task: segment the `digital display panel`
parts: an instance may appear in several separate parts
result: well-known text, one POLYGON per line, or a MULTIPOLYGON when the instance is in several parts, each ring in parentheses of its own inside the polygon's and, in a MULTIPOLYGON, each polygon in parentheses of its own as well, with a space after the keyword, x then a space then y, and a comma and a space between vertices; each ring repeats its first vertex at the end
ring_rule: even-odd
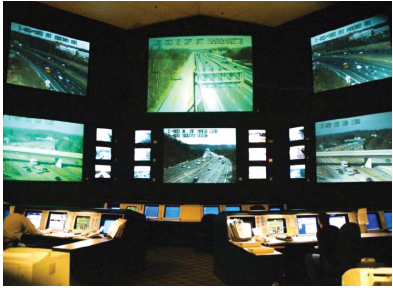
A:
POLYGON ((134 166, 134 178, 137 179, 150 179, 151 177, 151 167, 149 166, 134 166))
POLYGON ((266 143, 266 130, 250 130, 248 131, 249 139, 249 143, 266 143))
POLYGON ((67 216, 67 214, 65 211, 64 213, 60 212, 50 212, 49 215, 49 217, 47 225, 47 229, 60 230, 64 230, 67 216))
POLYGON ((7 74, 7 83, 29 87, 54 91, 82 96, 86 96, 87 92, 88 66, 90 43, 75 39, 62 35, 12 22, 11 25, 9 59, 7 74))
POLYGON ((112 225, 117 219, 122 218, 122 215, 116 214, 102 214, 101 216, 100 223, 100 227, 104 227, 103 231, 102 232, 103 234, 107 234, 109 232, 112 225))
POLYGON ((112 142, 112 129, 98 128, 97 127, 96 134, 96 141, 108 142, 112 142))
POLYGON ((378 218, 378 214, 376 213, 367 213, 368 222, 370 222, 366 225, 366 229, 369 230, 377 230, 381 229, 380 223, 378 218))
POLYGON ((382 181, 391 182, 392 174, 392 112, 381 113, 362 116, 318 122, 315 124, 316 138, 316 160, 317 182, 323 182, 327 183, 336 182, 378 182, 382 181))
POLYGON ((155 113, 172 112, 253 112, 253 74, 252 41, 251 36, 189 36, 184 37, 150 38, 149 43, 148 70, 148 96, 147 111, 155 113))
POLYGON ((111 166, 109 165, 95 165, 95 178, 111 178, 111 166))
POLYGON ((218 215, 220 212, 220 210, 218 206, 204 206, 203 209, 203 213, 204 215, 211 214, 218 215))
POLYGON ((266 148, 249 148, 249 161, 266 161, 266 148))
POLYGON ((391 40, 389 24, 389 19, 387 15, 378 15, 322 34, 311 38, 312 60, 314 87, 314 93, 340 88, 392 77, 392 61, 391 40))
POLYGON ((112 154, 112 149, 109 147, 105 147, 97 146, 96 149, 96 160, 111 160, 112 154))
POLYGON ((82 181, 83 155, 84 124, 79 124, 52 120, 3 115, 3 178, 6 182, 8 180, 25 181, 71 181, 78 182, 82 181))
POLYGON ((236 129, 232 128, 197 128, 185 129, 164 129, 164 183, 236 183, 236 129))
POLYGON ((329 215, 329 224, 333 226, 335 226, 340 229, 343 225, 347 223, 347 219, 346 219, 345 215, 329 215))
POLYGON ((127 208, 125 209, 137 212, 138 210, 137 206, 127 206, 127 208))
POLYGON ((151 148, 135 148, 134 151, 134 160, 137 161, 150 161, 151 153, 151 148))
POLYGON ((391 211, 389 212, 384 212, 384 217, 387 230, 388 229, 392 229, 392 213, 391 211))
POLYGON ((38 230, 40 227, 42 215, 42 212, 36 211, 27 211, 26 214, 26 219, 27 217, 38 230))
POLYGON ((290 156, 290 160, 296 160, 305 159, 305 146, 303 145, 299 146, 296 146, 290 147, 290 151, 289 152, 290 156))
POLYGON ((280 218, 278 219, 268 219, 267 222, 268 233, 271 234, 279 234, 286 233, 287 229, 286 228, 286 221, 284 218, 280 218))
POLYGON ((239 206, 226 206, 225 211, 228 212, 237 212, 241 211, 241 207, 239 206))
POLYGON ((103 225, 104 227, 103 232, 102 230, 103 234, 105 234, 109 233, 111 227, 116 221, 117 220, 113 220, 107 219, 109 220, 104 221, 103 225))
POLYGON ((90 221, 90 216, 77 216, 75 221, 74 228, 75 229, 80 229, 85 230, 89 229, 90 221))
POLYGON ((266 179, 266 166, 249 166, 249 179, 266 179))
POLYGON ((180 206, 167 206, 166 205, 165 210, 164 218, 171 219, 178 219, 180 214, 180 206))
POLYGON ((298 234, 301 235, 316 234, 318 229, 317 226, 317 217, 315 216, 297 216, 297 220, 298 234))
POLYGON ((147 144, 151 143, 151 130, 136 130, 135 133, 135 144, 147 144))
POLYGON ((305 165, 290 165, 290 178, 293 179, 301 179, 305 178, 305 165))
POLYGON ((159 206, 154 206, 146 205, 145 208, 144 213, 146 217, 155 218, 159 217, 158 216, 159 210, 159 206))
POLYGON ((304 140, 305 137, 304 132, 304 127, 296 127, 294 128, 290 128, 289 131, 289 141, 295 141, 304 140))

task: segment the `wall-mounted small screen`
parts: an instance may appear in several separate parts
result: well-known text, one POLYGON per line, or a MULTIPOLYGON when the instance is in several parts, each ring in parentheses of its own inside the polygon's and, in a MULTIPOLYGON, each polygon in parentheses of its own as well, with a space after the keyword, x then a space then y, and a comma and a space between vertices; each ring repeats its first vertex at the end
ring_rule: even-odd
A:
POLYGON ((381 181, 392 182, 392 112, 381 113, 355 117, 318 122, 315 124, 316 138, 316 146, 317 182, 379 182, 381 181))
POLYGON ((228 212, 237 212, 241 211, 241 207, 239 206, 226 206, 225 211, 228 212))
POLYGON ((67 214, 66 212, 50 212, 48 221, 47 226, 46 228, 49 229, 60 230, 64 230, 66 222, 67 214))
POLYGON ((82 181, 83 153, 84 125, 53 120, 31 118, 7 115, 3 115, 3 180, 32 181, 71 181, 78 182, 82 181))
POLYGON ((40 227, 42 215, 42 212, 40 211, 27 211, 26 214, 26 219, 27 217, 38 230, 40 227))
POLYGON ((135 148, 134 151, 134 160, 137 161, 150 161, 151 153, 151 148, 135 148))
POLYGON ((166 206, 165 209, 164 218, 169 219, 178 219, 180 214, 180 206, 166 206))
POLYGON ((300 179, 305 178, 305 165, 290 165, 290 178, 293 179, 300 179))
POLYGON ((298 231, 299 235, 305 235, 312 234, 316 234, 318 229, 317 226, 317 217, 315 216, 297 216, 297 223, 298 231))
POLYGON ((343 225, 347 223, 347 217, 344 215, 330 215, 329 218, 329 223, 330 225, 338 227, 340 229, 343 225))
POLYGON ((95 178, 111 178, 111 166, 109 165, 95 165, 95 178))
POLYGON ((387 230, 388 229, 392 229, 392 213, 391 211, 389 212, 384 212, 384 217, 387 230))
POLYGON ((97 146, 96 149, 96 160, 111 160, 112 154, 112 149, 109 147, 103 147, 97 146))
POLYGON ((136 206, 128 206, 127 205, 126 210, 129 210, 137 212, 138 211, 138 207, 136 206))
POLYGON ((305 146, 303 145, 299 146, 294 146, 290 147, 290 151, 289 152, 290 156, 290 160, 294 160, 305 159, 305 146))
POLYGON ((169 112, 253 112, 253 72, 252 41, 251 36, 196 36, 161 38, 149 38, 148 72, 148 96, 147 111, 156 113, 169 112))
POLYGON ((380 222, 378 218, 378 214, 375 212, 370 212, 372 213, 367 213, 367 216, 369 224, 366 225, 367 230, 377 230, 381 229, 380 222))
POLYGON ((268 219, 267 221, 268 233, 271 234, 285 233, 287 232, 286 225, 286 220, 283 218, 280 218, 276 219, 268 219))
POLYGON ((88 65, 90 44, 88 42, 75 39, 62 35, 12 22, 11 27, 9 58, 7 74, 7 83, 24 86, 84 96, 87 94, 88 65))
POLYGON ((203 209, 203 213, 204 215, 211 214, 218 215, 220 212, 219 206, 204 206, 203 209))
POLYGON ((185 129, 164 129, 164 183, 236 183, 236 129, 230 128, 201 128, 185 129))
POLYGON ((90 216, 76 216, 74 227, 74 229, 81 229, 85 230, 89 229, 90 221, 90 216))
POLYGON ((378 15, 325 33, 311 38, 312 58, 314 85, 314 93, 328 90, 355 85, 386 78, 392 77, 392 60, 391 41, 389 23, 389 19, 387 15, 378 15))
POLYGON ((266 161, 266 148, 249 148, 249 161, 266 161))
POLYGON ((155 205, 146 205, 145 207, 144 214, 146 217, 153 218, 157 218, 158 216, 159 210, 159 206, 155 205))
POLYGON ((249 166, 249 179, 266 179, 266 166, 249 166))
POLYGON ((108 142, 112 142, 112 129, 98 128, 97 127, 96 134, 96 141, 108 142))
POLYGON ((266 130, 250 130, 248 131, 249 139, 249 143, 266 143, 266 130))
POLYGON ((135 133, 135 144, 147 144, 151 143, 151 130, 136 130, 135 133))
POLYGON ((304 132, 304 127, 297 127, 293 128, 290 128, 289 131, 289 140, 291 141, 295 141, 304 140, 305 137, 304 132))
POLYGON ((151 177, 151 166, 134 166, 134 178, 137 179, 150 179, 151 177))

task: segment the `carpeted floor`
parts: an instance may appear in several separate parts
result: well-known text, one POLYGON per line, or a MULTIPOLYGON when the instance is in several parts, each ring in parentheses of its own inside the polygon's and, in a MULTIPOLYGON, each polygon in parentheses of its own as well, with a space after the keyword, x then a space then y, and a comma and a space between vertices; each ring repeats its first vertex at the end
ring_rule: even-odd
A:
POLYGON ((221 286, 225 285, 219 279, 214 276, 213 271, 213 255, 206 253, 196 253, 193 247, 153 246, 147 250, 146 269, 142 274, 124 280, 118 285, 137 286, 221 286))

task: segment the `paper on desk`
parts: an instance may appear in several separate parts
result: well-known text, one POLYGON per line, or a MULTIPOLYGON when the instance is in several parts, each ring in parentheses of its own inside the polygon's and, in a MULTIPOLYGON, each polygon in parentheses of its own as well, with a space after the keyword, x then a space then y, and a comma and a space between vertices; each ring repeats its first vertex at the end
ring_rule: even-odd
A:
POLYGON ((258 228, 252 228, 252 231, 255 236, 263 236, 261 227, 256 227, 258 228))
POLYGON ((367 216, 367 208, 361 208, 359 209, 358 210, 358 223, 361 224, 367 224, 365 225, 369 224, 367 216))

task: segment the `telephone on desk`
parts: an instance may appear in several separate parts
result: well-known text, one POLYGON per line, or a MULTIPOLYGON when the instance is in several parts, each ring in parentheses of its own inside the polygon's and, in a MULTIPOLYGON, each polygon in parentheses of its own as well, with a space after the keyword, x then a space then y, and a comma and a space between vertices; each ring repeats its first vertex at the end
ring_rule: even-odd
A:
POLYGON ((104 226, 102 226, 98 231, 92 230, 89 231, 85 233, 81 233, 80 236, 88 238, 100 238, 100 235, 104 228, 104 226))

